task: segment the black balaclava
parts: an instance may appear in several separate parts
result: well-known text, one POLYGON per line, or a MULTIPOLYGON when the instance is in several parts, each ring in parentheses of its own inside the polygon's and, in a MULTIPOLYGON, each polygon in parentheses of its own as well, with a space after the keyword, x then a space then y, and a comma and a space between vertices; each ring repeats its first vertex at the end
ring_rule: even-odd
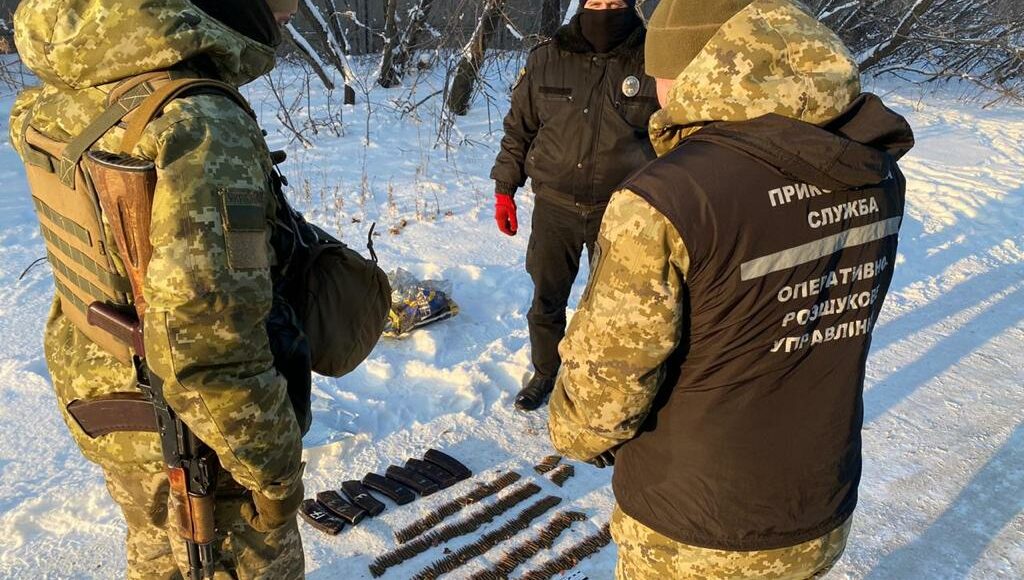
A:
POLYGON ((268 46, 277 47, 281 42, 281 34, 280 27, 267 3, 263 0, 191 0, 193 4, 208 15, 251 39, 268 46))
POLYGON ((631 35, 641 23, 632 2, 628 2, 628 7, 619 9, 597 10, 583 8, 579 14, 581 32, 597 53, 607 53, 617 47, 631 35))

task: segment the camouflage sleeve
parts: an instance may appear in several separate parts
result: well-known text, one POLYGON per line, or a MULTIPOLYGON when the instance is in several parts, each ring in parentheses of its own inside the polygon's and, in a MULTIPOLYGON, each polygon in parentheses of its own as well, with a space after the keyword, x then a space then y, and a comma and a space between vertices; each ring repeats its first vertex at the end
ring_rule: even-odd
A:
POLYGON ((682 297, 689 259, 682 239, 672 224, 643 199, 627 189, 613 194, 602 222, 595 265, 580 305, 559 348, 563 361, 550 404, 549 429, 552 442, 559 451, 575 459, 588 460, 633 438, 646 417, 664 375, 663 364, 680 340, 683 320, 682 297))
POLYGON ((267 224, 274 202, 266 181, 269 162, 258 127, 234 103, 219 95, 202 95, 176 101, 147 130, 135 153, 155 160, 158 171, 151 234, 154 250, 146 281, 147 309, 144 328, 148 359, 153 373, 163 379, 166 400, 201 439, 217 453, 221 463, 240 484, 273 498, 285 497, 301 474, 301 434, 287 395, 285 382, 273 367, 265 323, 272 301, 270 232, 267 224))

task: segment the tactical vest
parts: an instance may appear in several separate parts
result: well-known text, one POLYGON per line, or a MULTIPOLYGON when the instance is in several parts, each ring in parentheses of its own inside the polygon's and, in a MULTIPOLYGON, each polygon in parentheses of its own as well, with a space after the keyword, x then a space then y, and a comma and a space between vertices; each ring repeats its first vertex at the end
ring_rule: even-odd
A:
MULTIPOLYGON (((808 161, 786 152, 740 147, 750 135, 737 129, 727 137, 711 125, 624 183, 670 220, 681 235, 690 258, 683 305, 686 325, 680 350, 666 363, 667 380, 637 437, 624 445, 617 455, 612 487, 624 513, 680 543, 714 549, 744 551, 784 548, 817 538, 840 526, 854 512, 861 469, 862 390, 871 331, 891 280, 903 207, 903 181, 891 156, 877 178, 873 172, 862 185, 842 192, 827 183, 808 183, 793 175, 808 161), (757 155, 775 155, 781 165, 770 165, 757 155)), ((778 118, 776 134, 806 144, 810 126, 778 118)), ((827 153, 814 142, 803 149, 806 155, 820 155, 827 173, 830 155, 844 155, 840 146, 827 153)))
POLYGON ((95 186, 83 160, 87 151, 116 125, 123 122, 126 127, 118 154, 129 155, 141 137, 146 126, 172 100, 186 93, 213 92, 229 96, 255 118, 247 102, 234 87, 222 82, 208 79, 186 78, 177 73, 163 71, 145 74, 123 81, 110 92, 106 109, 78 135, 66 143, 50 139, 32 127, 30 118, 22 135, 23 154, 29 186, 54 278, 55 289, 62 311, 75 327, 96 344, 122 362, 129 363, 132 355, 130 345, 109 332, 88 323, 87 315, 88 306, 96 301, 129 311, 144 296, 141 286, 134 289, 120 260, 130 258, 118 255, 114 242, 104 226, 129 217, 124 215, 104 215, 97 197, 95 186))

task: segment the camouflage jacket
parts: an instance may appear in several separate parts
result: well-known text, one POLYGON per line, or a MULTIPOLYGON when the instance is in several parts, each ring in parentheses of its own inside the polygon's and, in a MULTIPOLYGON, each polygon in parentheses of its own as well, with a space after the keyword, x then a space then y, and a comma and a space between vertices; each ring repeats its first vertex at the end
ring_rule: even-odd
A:
MULTIPOLYGON (((549 426, 552 443, 566 455, 585 461, 633 439, 647 418, 665 376, 665 362, 679 346, 686 321, 682 298, 690 263, 686 242, 668 219, 637 194, 625 189, 614 194, 602 222, 595 265, 580 305, 559 348, 564 362, 552 396, 549 426)), ((756 0, 723 26, 677 78, 669 92, 667 104, 650 118, 649 129, 652 144, 660 156, 669 152, 704 125, 718 121, 744 121, 772 113, 818 125, 837 117, 861 90, 856 63, 834 34, 790 0, 756 0), (739 69, 739 55, 763 68, 751 70, 739 69)))
MULTIPOLYGON (((155 161, 158 173, 150 235, 154 250, 146 282, 147 311, 144 330, 150 369, 164 380, 167 401, 202 440, 211 447, 238 483, 271 497, 284 497, 301 476, 301 435, 282 379, 274 369, 264 323, 272 303, 270 229, 231 228, 232 204, 274 215, 275 203, 268 179, 272 161, 258 125, 234 102, 222 95, 196 95, 175 100, 147 128, 133 155, 155 161)), ((200 60, 222 80, 238 86, 266 73, 274 64, 274 48, 254 42, 201 12, 186 0, 142 4, 113 0, 24 0, 15 17, 16 42, 23 60, 44 83, 19 95, 11 119, 12 143, 17 143, 26 122, 53 140, 68 141, 104 110, 108 93, 122 79, 151 71, 182 67, 200 60)), ((46 353, 62 407, 72 398, 86 398, 129 389, 131 372, 73 331, 56 303, 47 326, 46 353)), ((114 151, 123 131, 116 126, 94 146, 114 151)))

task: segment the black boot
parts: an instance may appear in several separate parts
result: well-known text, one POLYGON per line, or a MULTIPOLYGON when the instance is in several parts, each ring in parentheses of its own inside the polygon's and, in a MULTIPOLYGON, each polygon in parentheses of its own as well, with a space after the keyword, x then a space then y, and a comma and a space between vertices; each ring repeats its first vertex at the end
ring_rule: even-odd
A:
POLYGON ((534 374, 527 385, 517 395, 515 401, 516 408, 526 411, 530 411, 535 410, 544 404, 554 387, 555 379, 542 375, 534 374))

